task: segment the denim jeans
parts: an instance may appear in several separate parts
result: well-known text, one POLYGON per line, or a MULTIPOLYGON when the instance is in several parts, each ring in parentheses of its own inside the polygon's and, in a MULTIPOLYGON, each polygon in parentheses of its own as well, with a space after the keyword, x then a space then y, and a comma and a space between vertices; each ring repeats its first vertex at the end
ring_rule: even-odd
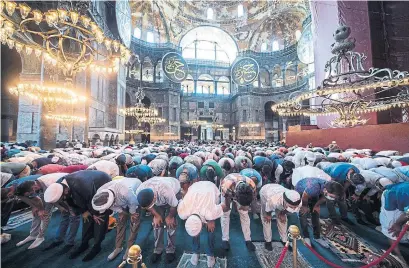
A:
POLYGON ((343 199, 333 200, 328 200, 326 201, 328 210, 329 212, 329 216, 331 220, 338 221, 339 219, 339 217, 337 217, 335 206, 335 203, 339 204, 338 205, 342 220, 347 218, 347 212, 348 210, 345 198, 341 198, 343 199))
POLYGON ((302 231, 302 234, 304 238, 309 238, 308 225, 308 216, 311 215, 312 224, 313 230, 313 234, 315 239, 319 239, 320 237, 320 231, 321 227, 320 226, 319 213, 313 211, 313 209, 318 200, 318 198, 310 198, 308 204, 309 212, 303 215, 299 214, 299 218, 302 231))
MULTIPOLYGON (((214 256, 215 240, 215 232, 211 232, 207 231, 207 246, 205 249, 206 255, 209 256, 214 256)), ((200 233, 198 236, 194 237, 193 238, 193 244, 192 249, 193 253, 195 253, 199 254, 200 252, 200 233)), ((203 228, 208 228, 205 226, 203 226, 203 228)))
POLYGON ((56 239, 58 241, 62 241, 65 239, 66 244, 69 245, 74 245, 74 241, 80 224, 81 215, 76 216, 72 216, 69 212, 61 212, 61 220, 58 230, 57 228, 56 239), (68 236, 67 234, 68 228, 69 228, 68 236))

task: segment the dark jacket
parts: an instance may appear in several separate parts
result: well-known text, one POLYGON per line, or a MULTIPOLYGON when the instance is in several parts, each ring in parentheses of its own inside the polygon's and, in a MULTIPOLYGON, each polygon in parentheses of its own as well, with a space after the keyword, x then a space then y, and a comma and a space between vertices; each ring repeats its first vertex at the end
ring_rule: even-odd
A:
POLYGON ((41 168, 41 167, 46 165, 48 164, 52 164, 52 159, 47 157, 40 157, 42 158, 38 158, 32 161, 32 162, 36 162, 37 164, 37 169, 41 168))
POLYGON ((84 170, 82 171, 75 172, 64 177, 61 179, 66 181, 69 187, 70 191, 70 198, 67 199, 67 203, 73 208, 76 214, 81 214, 87 211, 94 215, 100 214, 92 208, 92 199, 93 197, 101 186, 111 181, 112 180, 110 176, 104 172, 95 170, 84 170))

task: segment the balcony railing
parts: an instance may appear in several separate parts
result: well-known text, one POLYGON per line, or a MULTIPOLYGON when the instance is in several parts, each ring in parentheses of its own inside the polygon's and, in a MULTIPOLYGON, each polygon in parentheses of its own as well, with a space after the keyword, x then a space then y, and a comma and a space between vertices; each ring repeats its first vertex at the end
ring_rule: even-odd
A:
POLYGON ((180 47, 174 44, 169 42, 165 43, 153 43, 145 41, 135 37, 132 37, 132 41, 133 45, 141 46, 149 48, 162 49, 169 49, 176 50, 180 51, 181 49, 180 47))

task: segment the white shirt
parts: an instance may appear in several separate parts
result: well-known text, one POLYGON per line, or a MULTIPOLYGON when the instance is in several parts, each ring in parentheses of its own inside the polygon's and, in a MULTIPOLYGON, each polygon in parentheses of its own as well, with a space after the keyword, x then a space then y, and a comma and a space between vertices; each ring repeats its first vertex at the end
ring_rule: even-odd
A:
POLYGON ((220 193, 218 189, 214 183, 207 181, 200 181, 192 184, 189 188, 186 194, 179 204, 178 208, 178 212, 179 216, 183 221, 193 214, 196 214, 200 216, 203 222, 214 220, 221 217, 223 213, 222 205, 218 203, 220 203, 220 193))
MULTIPOLYGON (((372 196, 373 195, 379 191, 375 186, 377 180, 383 177, 383 176, 379 174, 372 171, 366 170, 361 170, 360 173, 364 178, 365 180, 365 184, 366 188, 370 188, 369 192, 367 194, 368 196, 372 196)), ((360 194, 362 192, 356 192, 356 194, 360 194)))
POLYGON ((360 165, 363 169, 368 170, 372 168, 376 168, 379 165, 377 161, 371 158, 352 158, 351 162, 352 164, 356 164, 360 165))
POLYGON ((177 207, 178 203, 176 196, 181 190, 180 183, 177 179, 170 177, 154 177, 146 181, 141 184, 135 194, 137 195, 141 190, 149 188, 153 190, 156 195, 156 200, 155 205, 158 206, 170 205, 172 207, 177 207))
POLYGON ((326 180, 331 180, 331 176, 330 176, 322 170, 316 167, 308 166, 302 166, 304 167, 299 167, 294 169, 293 171, 292 178, 292 182, 293 186, 296 186, 297 182, 305 178, 320 178, 326 180))
POLYGON ((106 160, 99 160, 99 161, 93 164, 86 169, 91 170, 95 169, 99 171, 102 171, 106 173, 112 178, 113 178, 119 175, 119 168, 116 163, 106 160))
POLYGON ((124 211, 129 207, 129 213, 134 214, 139 206, 135 193, 138 188, 142 183, 139 179, 135 178, 120 178, 122 179, 117 179, 107 183, 100 187, 97 192, 98 193, 105 189, 109 189, 114 193, 115 197, 113 205, 109 208, 116 212, 120 212, 124 211))
POLYGON ((43 183, 47 189, 51 184, 58 182, 57 181, 62 177, 68 175, 68 173, 53 173, 45 175, 44 175, 38 178, 37 180, 43 183))
MULTIPOLYGON (((261 188, 260 193, 261 206, 263 207, 265 212, 273 212, 276 210, 285 210, 284 203, 284 198, 283 196, 284 192, 288 191, 288 189, 278 184, 266 184, 261 188)), ((301 201, 299 206, 298 207, 298 211, 301 206, 302 202, 301 201)))

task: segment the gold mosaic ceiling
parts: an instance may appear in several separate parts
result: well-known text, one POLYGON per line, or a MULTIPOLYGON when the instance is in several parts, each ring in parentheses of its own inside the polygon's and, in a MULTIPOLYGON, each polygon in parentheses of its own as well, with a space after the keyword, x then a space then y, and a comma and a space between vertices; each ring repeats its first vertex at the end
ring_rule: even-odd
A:
POLYGON ((133 27, 139 27, 145 30, 152 31, 159 35, 159 41, 163 43, 168 42, 178 44, 182 36, 191 29, 200 25, 213 25, 221 28, 231 34, 237 42, 241 50, 250 49, 257 51, 260 50, 261 43, 276 40, 282 45, 287 46, 296 42, 295 35, 296 30, 301 30, 302 23, 309 13, 308 0, 272 1, 221 1, 167 0, 145 1, 130 0, 133 23, 133 27), (237 5, 242 4, 244 8, 244 16, 240 17, 237 16, 237 5), (207 19, 207 9, 212 7, 214 15, 212 20, 207 19))

